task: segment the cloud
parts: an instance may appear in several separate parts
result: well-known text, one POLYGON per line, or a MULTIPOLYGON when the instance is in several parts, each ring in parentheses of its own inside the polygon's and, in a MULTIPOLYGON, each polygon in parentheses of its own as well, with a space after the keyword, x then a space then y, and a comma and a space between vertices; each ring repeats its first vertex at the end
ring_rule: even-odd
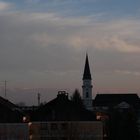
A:
POLYGON ((48 34, 44 32, 38 33, 33 35, 32 38, 42 44, 44 46, 49 44, 47 43, 64 44, 67 46, 71 45, 70 46, 75 48, 76 49, 80 49, 86 47, 93 47, 100 50, 107 50, 116 51, 124 53, 138 53, 140 52, 139 41, 138 43, 139 38, 139 34, 137 30, 139 28, 140 22, 139 20, 132 20, 134 19, 127 20, 123 20, 123 19, 118 22, 114 21, 104 23, 100 23, 100 21, 96 22, 93 21, 91 17, 71 17, 73 18, 66 17, 62 17, 56 14, 52 13, 34 13, 30 15, 29 16, 29 20, 30 22, 34 21, 38 23, 43 23, 47 22, 48 23, 48 27, 50 26, 55 28, 56 30, 57 31, 62 33, 58 37, 57 32, 53 36, 48 34), (65 35, 64 39, 60 38, 65 35))
POLYGON ((130 40, 128 41, 123 38, 122 36, 122 38, 118 36, 114 35, 110 36, 112 37, 107 36, 109 37, 102 38, 101 37, 100 42, 97 42, 95 47, 100 50, 113 51, 117 51, 123 53, 140 53, 140 46, 139 46, 140 44, 139 44, 132 43, 128 42, 131 41, 131 38, 128 39, 130 40))
POLYGON ((26 88, 40 87, 60 89, 63 88, 74 89, 75 87, 80 88, 81 84, 86 52, 88 50, 91 71, 94 83, 97 83, 97 88, 100 87, 109 88, 118 86, 118 88, 123 86, 128 87, 128 83, 133 87, 139 88, 139 85, 135 83, 136 79, 139 84, 139 75, 140 67, 139 63, 140 57, 140 20, 136 18, 124 18, 104 20, 103 16, 107 17, 106 13, 93 13, 89 15, 73 15, 66 16, 65 13, 56 12, 55 10, 35 12, 26 10, 16 10, 8 12, 0 12, 0 66, 1 64, 0 75, 1 79, 10 81, 9 84, 15 83, 10 87, 28 87, 26 88), (125 77, 122 82, 122 73, 125 77), (129 82, 134 81, 132 86, 129 82), (128 81, 129 76, 132 80, 128 81))
POLYGON ((36 3, 40 2, 40 0, 26 0, 27 3, 36 3))
POLYGON ((101 78, 99 74, 108 71, 113 75, 114 70, 119 69, 127 69, 131 71, 132 66, 134 71, 138 71, 140 69, 139 64, 140 45, 139 41, 140 37, 139 33, 140 21, 137 19, 128 19, 112 20, 101 22, 99 19, 100 14, 94 16, 67 17, 51 12, 33 12, 29 13, 25 12, 13 12, 11 13, 0 13, 0 61, 1 66, 0 75, 2 79, 11 79, 11 81, 15 81, 17 79, 21 80, 26 87, 31 86, 40 85, 51 87, 61 87, 62 85, 66 87, 72 87, 80 85, 80 76, 82 75, 86 50, 90 51, 89 52, 91 69, 101 78), (74 78, 73 82, 69 82, 73 80, 74 78), (62 81, 61 83, 58 81, 62 81))
POLYGON ((0 1, 0 11, 2 11, 10 9, 12 6, 12 4, 2 1, 0 1))
POLYGON ((139 71, 135 71, 123 70, 117 70, 114 72, 125 75, 140 76, 140 72, 139 71))

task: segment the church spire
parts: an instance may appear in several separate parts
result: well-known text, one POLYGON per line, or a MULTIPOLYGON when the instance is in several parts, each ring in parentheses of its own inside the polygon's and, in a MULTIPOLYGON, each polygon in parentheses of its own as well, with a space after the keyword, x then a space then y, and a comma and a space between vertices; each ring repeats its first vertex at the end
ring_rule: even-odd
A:
POLYGON ((92 111, 93 110, 92 101, 92 83, 90 70, 88 58, 88 56, 86 53, 86 58, 84 71, 83 78, 83 87, 82 85, 83 93, 83 102, 86 108, 87 109, 92 111))
POLYGON ((84 69, 83 80, 86 79, 87 79, 91 80, 91 76, 89 64, 88 58, 88 54, 86 54, 85 68, 84 69))

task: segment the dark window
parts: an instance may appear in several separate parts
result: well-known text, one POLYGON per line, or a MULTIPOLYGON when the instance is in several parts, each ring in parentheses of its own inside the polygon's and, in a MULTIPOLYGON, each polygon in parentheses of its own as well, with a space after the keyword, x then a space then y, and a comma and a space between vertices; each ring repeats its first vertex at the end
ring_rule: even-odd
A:
POLYGON ((42 137, 39 139, 44 140, 48 140, 46 137, 42 137))
POLYGON ((47 130, 48 129, 48 125, 46 123, 42 123, 41 126, 41 130, 47 130))
POLYGON ((62 137, 61 140, 67 140, 67 138, 66 137, 62 137))
POLYGON ((58 140, 60 138, 55 137, 51 137, 51 140, 58 140))
POLYGON ((57 124, 56 123, 52 123, 51 126, 51 130, 57 130, 57 124))
POLYGON ((61 129, 64 130, 66 130, 68 128, 68 124, 66 123, 62 123, 61 125, 61 129))
POLYGON ((86 92, 86 98, 90 97, 89 96, 88 92, 86 92))

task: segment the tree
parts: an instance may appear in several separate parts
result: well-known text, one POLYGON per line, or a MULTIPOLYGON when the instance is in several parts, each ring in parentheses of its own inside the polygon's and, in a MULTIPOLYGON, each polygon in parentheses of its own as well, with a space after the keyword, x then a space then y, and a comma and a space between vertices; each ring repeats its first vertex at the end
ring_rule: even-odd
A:
POLYGON ((80 107, 84 107, 82 99, 80 93, 78 89, 75 89, 75 90, 72 96, 71 95, 71 100, 76 106, 80 107))

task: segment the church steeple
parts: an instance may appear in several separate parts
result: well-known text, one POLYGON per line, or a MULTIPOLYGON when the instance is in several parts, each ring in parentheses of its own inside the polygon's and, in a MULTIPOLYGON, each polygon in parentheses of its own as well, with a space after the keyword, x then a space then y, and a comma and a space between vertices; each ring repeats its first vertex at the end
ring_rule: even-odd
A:
POLYGON ((88 54, 86 54, 85 68, 84 69, 83 80, 86 79, 87 79, 91 80, 91 76, 89 64, 88 58, 88 54))
POLYGON ((83 93, 83 102, 86 108, 87 109, 92 111, 93 110, 92 101, 92 82, 90 70, 88 58, 88 56, 86 53, 86 58, 84 71, 83 78, 83 87, 82 85, 83 93))

